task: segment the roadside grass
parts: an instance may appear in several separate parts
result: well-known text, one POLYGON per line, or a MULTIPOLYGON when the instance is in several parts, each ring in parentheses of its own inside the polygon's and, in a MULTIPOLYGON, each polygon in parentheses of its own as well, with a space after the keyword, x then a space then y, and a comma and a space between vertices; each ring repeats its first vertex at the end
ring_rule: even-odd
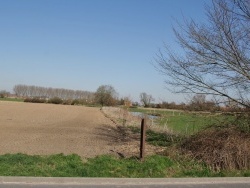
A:
POLYGON ((23 176, 46 177, 99 177, 142 178, 152 178, 175 177, 206 177, 241 176, 250 176, 250 170, 226 172, 226 171, 215 172, 211 170, 206 165, 196 161, 188 159, 184 159, 180 156, 174 157, 155 155, 146 157, 144 161, 140 161, 135 157, 124 159, 120 159, 114 156, 104 155, 89 159, 84 163, 80 157, 80 156, 74 154, 66 156, 62 154, 47 156, 31 156, 23 154, 7 154, 0 156, 0 176, 23 176))
MULTIPOLYGON (((159 116, 159 123, 162 127, 161 119, 168 118, 168 123, 172 122, 176 129, 173 130, 181 134, 173 134, 158 132, 151 130, 147 130, 147 142, 153 145, 166 147, 166 151, 160 155, 147 156, 144 161, 140 161, 137 157, 125 158, 119 158, 109 155, 104 155, 89 159, 82 160, 80 156, 74 154, 66 156, 61 154, 46 156, 32 156, 24 154, 8 154, 0 156, 0 176, 24 176, 47 177, 98 177, 141 178, 153 178, 176 177, 250 177, 250 169, 246 170, 221 170, 215 171, 204 163, 200 162, 182 154, 175 149, 175 145, 179 145, 187 133, 186 129, 183 129, 183 121, 193 120, 191 118, 196 118, 195 123, 202 125, 207 126, 219 123, 220 121, 224 123, 232 121, 234 117, 232 116, 216 115, 211 117, 204 114, 192 114, 183 112, 179 113, 175 112, 157 111, 155 113, 164 114, 159 116), (181 121, 181 116, 183 116, 181 121)), ((132 126, 128 128, 134 133, 140 133, 140 128, 132 126)), ((200 129, 198 129, 192 132, 193 134, 200 129)))
POLYGON ((18 98, 0 98, 0 101, 5 101, 18 102, 24 102, 24 99, 18 98))

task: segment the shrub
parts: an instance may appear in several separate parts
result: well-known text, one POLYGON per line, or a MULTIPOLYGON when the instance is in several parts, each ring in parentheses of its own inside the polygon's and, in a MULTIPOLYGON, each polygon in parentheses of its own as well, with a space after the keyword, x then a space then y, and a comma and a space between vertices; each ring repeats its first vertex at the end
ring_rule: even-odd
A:
POLYGON ((65 99, 67 100, 63 100, 62 104, 67 105, 71 105, 72 104, 72 100, 70 99, 65 99))
POLYGON ((24 99, 24 102, 37 103, 46 103, 47 102, 46 99, 41 99, 36 97, 34 98, 28 98, 24 99))
POLYGON ((79 99, 74 99, 71 104, 72 105, 79 105, 80 103, 79 99))
POLYGON ((213 169, 217 171, 222 170, 243 170, 250 169, 250 134, 246 132, 241 131, 233 126, 231 127, 225 127, 217 128, 213 127, 205 130, 187 139, 181 146, 182 151, 187 154, 191 155, 191 157, 204 162, 208 165, 213 169))
POLYGON ((50 99, 49 99, 48 103, 57 104, 62 104, 63 102, 64 101, 60 98, 58 97, 54 97, 50 99))
POLYGON ((72 105, 86 105, 89 103, 84 99, 74 99, 71 104, 72 105))

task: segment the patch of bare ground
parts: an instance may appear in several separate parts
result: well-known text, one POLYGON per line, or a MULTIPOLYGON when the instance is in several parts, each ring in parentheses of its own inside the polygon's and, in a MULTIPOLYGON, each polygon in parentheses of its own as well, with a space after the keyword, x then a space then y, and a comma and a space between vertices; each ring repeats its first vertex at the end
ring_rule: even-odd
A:
MULTIPOLYGON (((13 153, 23 153, 33 155, 47 155, 60 153, 69 154, 75 153, 85 158, 89 158, 105 154, 115 154, 123 157, 138 156, 139 154, 139 135, 136 135, 128 131, 125 127, 109 118, 104 115, 98 108, 79 106, 44 104, 22 103, 0 101, 0 154, 13 153)), ((157 151, 151 146, 147 146, 147 154, 151 154, 157 151)))
MULTIPOLYGON (((119 133, 119 137, 116 138, 117 143, 121 146, 117 147, 118 155, 122 154, 124 157, 139 156, 140 140, 140 133, 136 133, 132 132, 129 126, 140 128, 141 122, 141 117, 136 117, 130 114, 126 109, 115 107, 103 107, 102 111, 105 117, 109 118, 116 126, 116 129, 119 133)), ((145 154, 147 155, 160 154, 164 153, 166 147, 154 146, 147 143, 146 142, 145 150, 145 154)), ((156 126, 154 127, 149 125, 150 126, 148 128, 156 130, 156 126)), ((113 133, 116 131, 112 131, 113 133)), ((107 130, 109 129, 104 129, 107 130)))
POLYGON ((210 128, 201 132, 198 134, 187 139, 181 146, 182 152, 194 158, 202 161, 209 165, 214 170, 220 170, 224 169, 228 170, 243 169, 250 169, 250 133, 243 132, 238 129, 234 127, 220 128, 210 128))

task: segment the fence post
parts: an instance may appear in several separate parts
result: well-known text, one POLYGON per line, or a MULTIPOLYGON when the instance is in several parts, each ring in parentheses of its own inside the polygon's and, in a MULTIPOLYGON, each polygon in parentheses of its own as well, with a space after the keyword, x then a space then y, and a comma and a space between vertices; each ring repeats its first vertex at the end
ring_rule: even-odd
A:
POLYGON ((141 131, 140 146, 140 160, 143 160, 144 159, 145 151, 146 134, 146 120, 143 118, 141 122, 141 131))

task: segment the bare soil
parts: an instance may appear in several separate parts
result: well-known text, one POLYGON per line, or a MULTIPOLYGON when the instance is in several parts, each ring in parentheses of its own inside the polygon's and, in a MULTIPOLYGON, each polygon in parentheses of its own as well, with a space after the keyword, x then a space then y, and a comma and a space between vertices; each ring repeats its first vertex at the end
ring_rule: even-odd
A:
MULTIPOLYGON (((45 155, 61 153, 68 154, 75 153, 85 158, 89 158, 104 154, 115 154, 123 157, 138 156, 139 154, 139 141, 138 136, 132 135, 123 127, 114 123, 101 112, 99 108, 79 106, 60 105, 48 104, 40 104, 16 102, 8 102, 0 101, 0 154, 13 153, 24 153, 32 155, 45 155)), ((146 154, 151 154, 157 151, 153 146, 147 146, 146 154)))

